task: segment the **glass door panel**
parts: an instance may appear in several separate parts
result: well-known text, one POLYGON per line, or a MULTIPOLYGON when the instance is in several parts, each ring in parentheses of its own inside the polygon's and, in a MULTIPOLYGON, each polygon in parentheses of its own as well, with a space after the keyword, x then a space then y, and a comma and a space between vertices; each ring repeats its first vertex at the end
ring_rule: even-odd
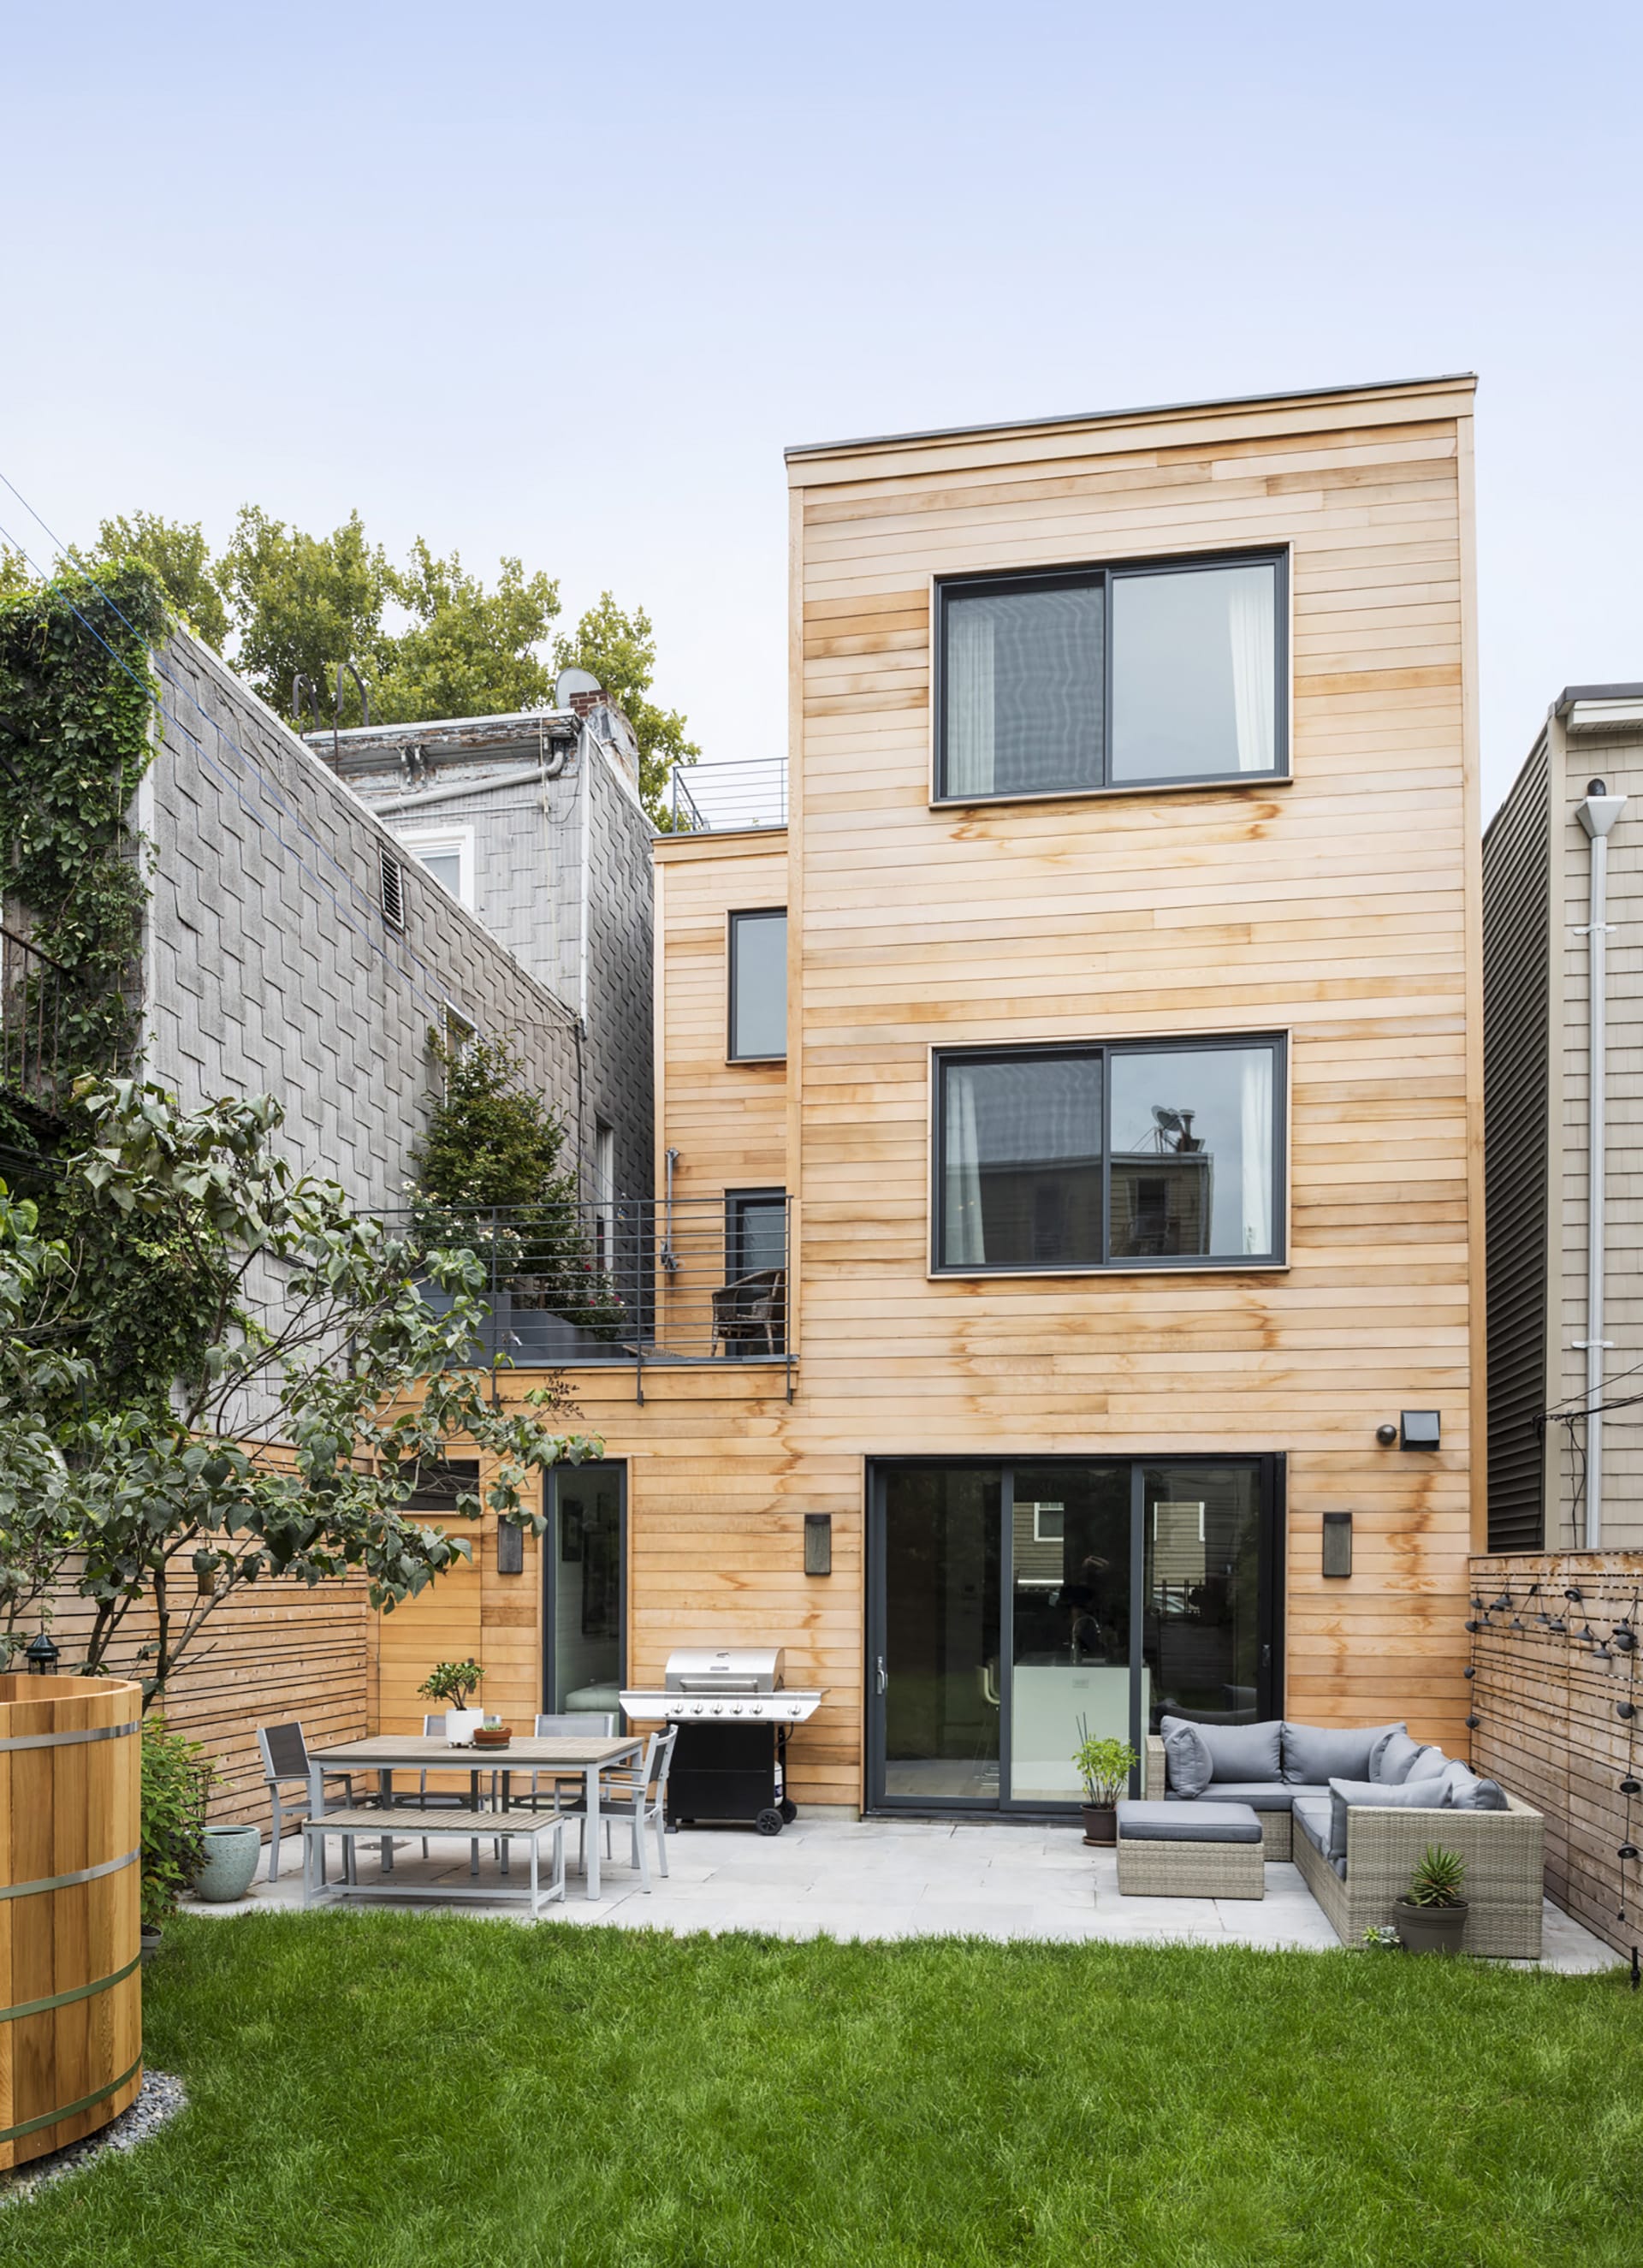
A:
POLYGON ((554 1469, 549 1475, 550 1518, 547 1557, 547 1617, 549 1638, 544 1706, 549 1712, 616 1713, 623 1672, 623 1465, 613 1462, 554 1469))
POLYGON ((1131 1476, 1127 1464, 1015 1466, 1010 1521, 1011 1557, 1010 1801, 1034 1804, 1077 1801, 1082 1787, 1072 1755, 1084 1735, 1129 1740, 1131 1725, 1131 1476))
POLYGON ((1148 1727, 1165 1711, 1205 1722, 1254 1722, 1262 1716, 1263 1663, 1261 1583, 1262 1489, 1260 1468, 1252 1461, 1145 1465, 1143 1472, 1143 1531, 1145 1549, 1145 1659, 1152 1673, 1148 1727))
POLYGON ((1002 1483, 997 1469, 897 1467, 886 1474, 884 1495, 884 1572, 882 1675, 883 1793, 890 1800, 998 1804, 999 1798, 1002 1483))

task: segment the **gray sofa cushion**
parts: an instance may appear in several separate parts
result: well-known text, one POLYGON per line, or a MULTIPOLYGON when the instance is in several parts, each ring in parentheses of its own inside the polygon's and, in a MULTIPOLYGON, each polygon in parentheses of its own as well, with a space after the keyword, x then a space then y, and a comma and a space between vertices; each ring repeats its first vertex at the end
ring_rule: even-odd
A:
POLYGON ((1261 1841, 1261 1828, 1253 1810, 1248 1805, 1196 1800, 1190 1803, 1124 1800, 1117 1805, 1117 1832, 1124 1839, 1248 1844, 1261 1841))
MULTIPOLYGON (((1322 1856, 1328 1859, 1332 1799, 1327 1792, 1321 1793, 1296 1792, 1292 1807, 1293 1815, 1296 1827, 1308 1840, 1322 1856)), ((1330 1861, 1335 1871, 1345 1877, 1345 1859, 1330 1861)))
POLYGON ((1188 1800, 1201 1795, 1209 1784, 1212 1771, 1212 1758, 1198 1727, 1190 1721, 1166 1715, 1160 1717, 1160 1733, 1165 1743, 1168 1786, 1172 1791, 1188 1800))
POLYGON ((1433 1778, 1423 1778, 1411 1784, 1430 1789, 1435 1787, 1440 1793, 1432 1800, 1448 1807, 1468 1809, 1487 1808, 1477 1803, 1477 1793, 1482 1784, 1466 1764, 1457 1760, 1448 1760, 1442 1771, 1433 1778))
MULTIPOLYGON (((1294 1800, 1302 1791, 1281 1780, 1257 1782, 1214 1782, 1208 1790, 1205 1800, 1219 1803, 1245 1803, 1257 1811, 1271 1812, 1290 1809, 1294 1800)), ((1321 1788, 1309 1793, 1327 1795, 1327 1789, 1321 1788)), ((1172 1793, 1168 1800, 1183 1800, 1172 1793)))
POLYGON ((1293 1784, 1323 1786, 1336 1777, 1363 1781, 1371 1779, 1373 1753, 1394 1734, 1406 1731, 1402 1724, 1361 1728, 1316 1727, 1285 1722, 1282 1727, 1282 1776, 1293 1784))
POLYGON ((1433 1746, 1424 1749, 1410 1766, 1404 1783, 1440 1777, 1452 1760, 1448 1759, 1440 1747, 1433 1746))
POLYGON ((1281 1762, 1281 1721, 1271 1720, 1264 1723, 1240 1725, 1201 1725, 1197 1728, 1209 1752, 1212 1763, 1212 1784, 1219 1782, 1266 1783, 1284 1778, 1281 1762))
POLYGON ((1470 1786, 1463 1784, 1453 1788, 1451 1798, 1454 1808, 1502 1812, 1510 1808, 1507 1797, 1500 1784, 1491 1778, 1471 1776, 1470 1786))
POLYGON ((1332 1859, 1346 1860, 1347 1815, 1352 1808, 1434 1809, 1443 1808, 1448 1797, 1439 1792, 1442 1784, 1427 1781, 1391 1786, 1334 1778, 1330 1781, 1330 1822, 1327 1855, 1332 1859))
POLYGON ((1414 1764, 1426 1751, 1423 1744, 1417 1742, 1403 1730, 1397 1730, 1380 1743, 1371 1757, 1370 1780, 1381 1785, 1401 1785, 1407 1779, 1414 1764))

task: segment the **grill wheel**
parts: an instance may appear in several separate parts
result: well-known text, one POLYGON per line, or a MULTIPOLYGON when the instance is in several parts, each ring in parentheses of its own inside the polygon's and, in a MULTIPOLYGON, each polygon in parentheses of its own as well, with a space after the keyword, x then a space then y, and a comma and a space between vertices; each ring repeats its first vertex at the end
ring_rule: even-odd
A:
POLYGON ((763 1836, 770 1837, 778 1835, 782 1830, 784 1823, 783 1811, 773 1807, 763 1808, 757 1813, 755 1822, 757 1832, 763 1836))

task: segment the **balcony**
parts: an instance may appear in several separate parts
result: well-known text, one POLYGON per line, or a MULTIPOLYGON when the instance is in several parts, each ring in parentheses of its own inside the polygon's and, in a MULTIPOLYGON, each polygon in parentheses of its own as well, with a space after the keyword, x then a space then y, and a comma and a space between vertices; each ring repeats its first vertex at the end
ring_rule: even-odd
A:
POLYGON ((669 784, 669 807, 675 833, 719 832, 780 828, 787 824, 787 762, 783 756, 700 764, 674 769, 669 784))
POLYGON ((737 1364, 780 1366, 791 1400, 793 1359, 787 1324, 791 1199, 783 1195, 570 1202, 532 1208, 421 1211, 389 1217, 389 1225, 424 1242, 470 1249, 486 1268, 489 1313, 467 1359, 477 1364, 530 1368, 631 1367, 641 1403, 646 1371, 737 1364))

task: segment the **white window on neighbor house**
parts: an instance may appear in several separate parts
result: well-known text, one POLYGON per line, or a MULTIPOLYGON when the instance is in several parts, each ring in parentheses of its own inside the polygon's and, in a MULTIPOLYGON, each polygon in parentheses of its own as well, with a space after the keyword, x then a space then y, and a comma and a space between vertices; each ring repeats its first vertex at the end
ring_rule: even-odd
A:
POLYGON ((593 1149, 592 1196, 594 1208, 593 1225, 597 1264, 608 1269, 614 1259, 615 1201, 615 1129, 602 1121, 596 1121, 593 1149))
POLYGON ((404 848, 461 904, 471 911, 475 906, 474 881, 475 878, 474 831, 471 827, 404 833, 399 838, 404 848))

